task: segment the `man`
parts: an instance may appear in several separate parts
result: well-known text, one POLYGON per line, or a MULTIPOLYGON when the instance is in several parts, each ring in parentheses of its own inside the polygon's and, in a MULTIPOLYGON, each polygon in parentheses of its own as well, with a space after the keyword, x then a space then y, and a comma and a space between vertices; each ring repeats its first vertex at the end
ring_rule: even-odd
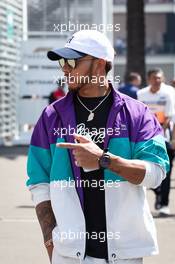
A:
POLYGON ((139 90, 139 86, 140 86, 142 81, 141 77, 138 73, 134 72, 130 72, 130 73, 126 75, 125 82, 125 84, 120 87, 119 88, 118 90, 122 93, 127 95, 135 99, 137 99, 137 93, 139 90))
POLYGON ((49 59, 59 61, 68 83, 69 90, 68 95, 45 108, 34 130, 29 151, 28 164, 28 172, 29 178, 27 184, 32 194, 33 200, 36 206, 36 211, 44 237, 44 243, 48 251, 49 257, 53 264, 74 264, 78 263, 87 264, 97 263, 142 264, 144 256, 155 255, 158 251, 155 228, 145 195, 145 187, 157 187, 165 177, 168 166, 168 159, 161 127, 145 105, 115 91, 106 76, 111 67, 114 56, 114 51, 108 39, 101 32, 90 30, 83 30, 76 33, 69 39, 64 48, 48 52, 49 59))
MULTIPOLYGON (((167 134, 167 129, 170 130, 170 122, 173 116, 174 112, 174 100, 172 88, 164 83, 164 74, 162 70, 156 68, 148 71, 148 80, 149 86, 143 89, 138 92, 138 99, 148 105, 150 109, 156 116, 161 126, 163 127, 165 135, 167 134)), ((170 169, 165 179, 162 183, 160 187, 155 190, 156 196, 155 209, 159 209, 159 213, 167 215, 171 212, 170 211, 168 206, 169 202, 170 182, 170 176, 172 168, 172 163, 174 156, 174 152, 169 142, 170 138, 170 134, 166 141, 166 145, 170 161, 170 169)))

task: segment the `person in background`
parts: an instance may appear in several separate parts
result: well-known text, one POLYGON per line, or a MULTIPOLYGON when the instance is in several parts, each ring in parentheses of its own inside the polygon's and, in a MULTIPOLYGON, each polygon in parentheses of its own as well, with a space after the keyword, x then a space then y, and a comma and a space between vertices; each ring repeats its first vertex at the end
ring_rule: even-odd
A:
POLYGON ((172 164, 174 156, 174 151, 170 143, 170 133, 167 133, 168 131, 170 132, 170 124, 174 114, 174 99, 172 91, 169 86, 164 83, 164 74, 162 70, 158 68, 156 68, 149 71, 147 76, 149 85, 145 88, 139 90, 137 95, 138 99, 144 103, 149 106, 150 110, 154 113, 164 130, 164 134, 166 138, 166 145, 169 158, 170 162, 170 169, 167 176, 159 187, 155 189, 156 198, 155 205, 155 209, 159 210, 159 213, 166 215, 170 214, 169 205, 170 181, 170 177, 172 169, 172 164))
POLYGON ((116 51, 118 55, 123 55, 126 50, 126 42, 121 38, 117 38, 115 42, 115 51, 116 51))
POLYGON ((50 93, 49 98, 49 104, 50 104, 61 98, 65 96, 66 94, 64 90, 64 84, 61 79, 58 81, 58 86, 56 90, 50 93))
POLYGON ((171 85, 174 89, 175 87, 175 77, 171 82, 171 85))
POLYGON ((126 75, 125 82, 125 84, 119 87, 118 91, 131 97, 135 99, 137 99, 137 93, 139 89, 139 87, 141 84, 142 80, 140 74, 139 74, 135 72, 130 72, 130 73, 126 75))

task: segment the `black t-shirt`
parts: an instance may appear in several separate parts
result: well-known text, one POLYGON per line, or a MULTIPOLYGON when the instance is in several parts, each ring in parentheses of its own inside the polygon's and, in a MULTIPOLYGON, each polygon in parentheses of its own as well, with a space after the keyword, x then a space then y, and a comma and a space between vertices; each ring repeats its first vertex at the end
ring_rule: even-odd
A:
MULTIPOLYGON (((84 197, 84 212, 86 224, 86 231, 88 235, 86 237, 86 255, 97 258, 108 259, 107 245, 106 232, 106 225, 105 202, 105 193, 103 185, 102 186, 103 181, 99 182, 99 181, 104 179, 104 174, 102 169, 97 170, 88 172, 84 172, 84 170, 80 167, 81 173, 81 180, 89 180, 89 186, 83 187, 84 197)), ((74 102, 76 117, 77 128, 79 133, 83 134, 90 133, 92 139, 99 147, 103 149, 104 130, 106 126, 107 120, 111 106, 113 101, 112 92, 110 92, 109 96, 105 99, 103 103, 94 111, 94 119, 90 121, 87 121, 89 114, 90 114, 85 108, 78 100, 76 95, 74 95, 74 102)), ((105 97, 79 97, 80 99, 87 108, 91 110, 95 108, 105 97)))

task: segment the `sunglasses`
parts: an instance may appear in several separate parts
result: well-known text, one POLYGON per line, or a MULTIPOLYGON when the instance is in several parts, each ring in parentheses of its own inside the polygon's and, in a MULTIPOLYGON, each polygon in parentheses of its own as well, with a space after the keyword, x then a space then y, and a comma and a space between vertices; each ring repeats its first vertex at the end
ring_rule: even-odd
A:
POLYGON ((75 69, 77 61, 80 61, 93 60, 97 58, 82 59, 68 59, 62 58, 58 60, 60 67, 63 68, 64 67, 66 63, 73 69, 75 69))

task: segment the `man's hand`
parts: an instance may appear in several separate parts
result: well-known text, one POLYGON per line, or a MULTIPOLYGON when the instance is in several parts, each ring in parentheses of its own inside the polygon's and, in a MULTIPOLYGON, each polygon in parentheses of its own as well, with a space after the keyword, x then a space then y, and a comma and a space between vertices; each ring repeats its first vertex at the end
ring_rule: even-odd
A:
POLYGON ((75 163, 77 166, 89 169, 98 169, 99 167, 98 162, 98 158, 100 158, 102 156, 103 152, 103 150, 98 147, 93 141, 84 136, 78 134, 74 134, 74 137, 77 142, 80 142, 78 143, 57 143, 56 146, 59 147, 69 149, 73 149, 73 154, 75 159, 75 163))

